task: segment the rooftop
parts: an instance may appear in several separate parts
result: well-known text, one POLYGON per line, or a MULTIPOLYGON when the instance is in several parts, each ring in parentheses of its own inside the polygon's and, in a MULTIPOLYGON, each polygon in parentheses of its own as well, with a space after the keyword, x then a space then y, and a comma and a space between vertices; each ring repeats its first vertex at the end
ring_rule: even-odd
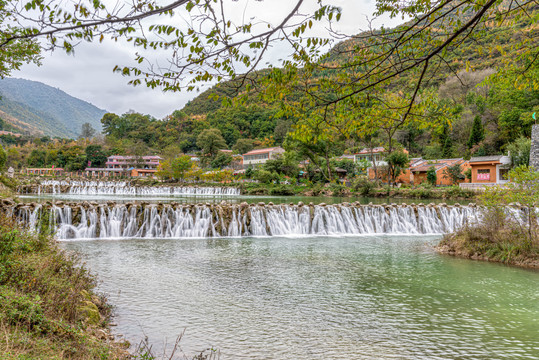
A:
POLYGON ((445 167, 454 165, 458 163, 463 162, 463 158, 455 158, 453 159, 445 159, 425 160, 417 162, 411 166, 411 172, 424 172, 428 171, 433 166, 437 171, 445 167))
POLYGON ((243 156, 248 155, 264 154, 267 153, 277 150, 283 150, 284 152, 284 149, 280 147, 273 147, 269 148, 259 149, 252 150, 244 154, 243 155, 243 156))
POLYGON ((140 156, 142 157, 136 156, 128 156, 112 155, 114 156, 109 156, 108 159, 130 160, 134 159, 141 158, 145 160, 158 159, 163 159, 159 156, 155 156, 157 155, 151 156, 140 156))
POLYGON ((366 154, 375 153, 381 153, 385 152, 385 148, 383 147, 375 147, 374 149, 373 147, 371 151, 371 148, 365 148, 363 149, 358 153, 356 155, 366 154))
POLYGON ((503 155, 493 155, 491 156, 485 156, 473 157, 470 159, 470 163, 475 162, 498 162, 502 159, 503 155))

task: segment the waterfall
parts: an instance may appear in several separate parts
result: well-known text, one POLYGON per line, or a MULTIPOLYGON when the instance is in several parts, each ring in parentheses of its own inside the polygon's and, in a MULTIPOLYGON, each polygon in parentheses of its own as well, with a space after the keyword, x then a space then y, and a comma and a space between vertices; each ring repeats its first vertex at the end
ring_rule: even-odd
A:
MULTIPOLYGON (((466 206, 418 206, 396 205, 388 206, 344 204, 303 206, 299 205, 276 205, 218 204, 177 205, 165 204, 148 204, 144 205, 130 204, 91 205, 87 203, 80 204, 51 205, 50 210, 50 225, 59 240, 127 238, 193 238, 263 236, 332 236, 382 234, 441 234, 454 231, 471 221, 476 221, 479 213, 478 208, 466 206)), ((38 216, 45 210, 40 206, 32 210, 28 207, 17 208, 14 213, 18 221, 39 232, 38 216)))
POLYGON ((231 187, 209 187, 187 186, 132 186, 130 182, 122 181, 73 181, 43 180, 34 191, 38 194, 60 194, 83 195, 121 195, 144 196, 236 196, 240 195, 240 189, 231 187))

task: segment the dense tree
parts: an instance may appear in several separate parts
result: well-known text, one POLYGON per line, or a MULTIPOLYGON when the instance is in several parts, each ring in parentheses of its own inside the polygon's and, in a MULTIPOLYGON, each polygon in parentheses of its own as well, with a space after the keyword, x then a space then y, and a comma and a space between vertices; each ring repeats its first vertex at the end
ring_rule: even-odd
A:
POLYGON ((43 150, 34 149, 32 151, 27 159, 27 164, 32 167, 41 167, 45 166, 47 153, 43 150))
POLYGON ((223 152, 219 152, 210 162, 210 166, 215 169, 220 169, 231 164, 233 160, 232 156, 228 154, 223 152))
POLYGON ((300 170, 299 165, 298 156, 295 151, 286 151, 284 154, 277 156, 273 159, 268 159, 264 165, 263 164, 263 169, 271 173, 276 173, 295 178, 297 178, 300 170))
POLYGON ((511 167, 525 166, 525 167, 529 166, 531 145, 531 140, 524 137, 520 137, 514 142, 508 145, 505 149, 509 152, 511 159, 511 167))
POLYGON ((436 168, 433 166, 431 166, 427 171, 427 180, 430 185, 435 186, 436 186, 437 179, 436 168))
POLYGON ((95 167, 103 167, 107 160, 107 153, 103 150, 101 145, 90 144, 86 147, 85 151, 86 159, 88 162, 88 166, 95 167))
POLYGON ((186 155, 183 155, 171 160, 170 167, 171 174, 173 178, 177 180, 184 181, 187 173, 194 167, 194 163, 192 161, 190 156, 186 155))
POLYGON ((442 133, 440 137, 441 149, 442 157, 445 158, 451 158, 453 155, 453 143, 450 135, 450 131, 449 124, 445 123, 443 127, 442 133))
POLYGON ((461 181, 465 179, 465 175, 462 173, 462 169, 460 164, 454 164, 454 165, 446 167, 443 173, 443 177, 450 180, 452 184, 457 184, 461 181))
POLYGON ((472 130, 471 130, 469 139, 467 144, 469 148, 471 148, 476 145, 483 141, 485 137, 484 135, 484 131, 480 116, 476 116, 474 119, 472 130))
POLYGON ((0 147, 0 171, 4 171, 6 166, 7 160, 7 153, 3 147, 1 145, 0 147))
POLYGON ((84 139, 88 139, 92 138, 96 134, 96 130, 94 129, 90 123, 83 123, 81 127, 81 132, 80 137, 84 139))
POLYGON ((221 149, 226 149, 227 145, 221 133, 218 129, 213 128, 211 129, 207 129, 202 131, 197 138, 197 146, 202 150, 202 154, 207 157, 212 158, 216 156, 221 149))
POLYGON ((251 139, 238 139, 236 143, 233 147, 232 149, 235 153, 240 154, 244 154, 250 151, 254 148, 254 141, 251 139))
POLYGON ((388 174, 392 184, 395 183, 396 179, 401 173, 409 164, 409 158, 407 154, 402 151, 395 151, 387 155, 386 160, 388 164, 388 174))

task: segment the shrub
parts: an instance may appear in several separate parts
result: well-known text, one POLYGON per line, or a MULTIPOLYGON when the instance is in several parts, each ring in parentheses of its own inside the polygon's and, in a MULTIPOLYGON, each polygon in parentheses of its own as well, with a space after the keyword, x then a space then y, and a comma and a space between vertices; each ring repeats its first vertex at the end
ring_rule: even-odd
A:
POLYGON ((373 181, 369 180, 366 176, 358 176, 352 180, 352 188, 355 192, 359 192, 361 195, 366 196, 373 195, 376 185, 373 181))
POLYGON ((281 185, 270 189, 269 192, 270 195, 285 195, 283 196, 295 195, 295 194, 294 190, 289 187, 285 185, 281 185))
POLYGON ((332 192, 333 196, 343 195, 347 193, 349 189, 344 185, 339 183, 331 183, 329 186, 329 190, 332 192))
POLYGON ((277 173, 275 172, 271 172, 266 170, 260 169, 255 172, 253 176, 253 179, 260 181, 259 182, 268 184, 274 181, 278 181, 279 177, 277 173))

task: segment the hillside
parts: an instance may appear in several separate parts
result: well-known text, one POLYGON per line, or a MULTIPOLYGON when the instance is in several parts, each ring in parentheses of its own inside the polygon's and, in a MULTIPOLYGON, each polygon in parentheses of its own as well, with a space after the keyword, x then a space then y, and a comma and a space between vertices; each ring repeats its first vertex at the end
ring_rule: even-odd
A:
POLYGON ((88 122, 97 130, 101 129, 100 119, 107 112, 89 103, 74 97, 58 89, 39 82, 22 79, 8 78, 0 81, 0 118, 20 132, 41 135, 76 138, 80 132, 82 124, 88 122))
MULTIPOLYGON (((511 47, 517 42, 528 36, 530 31, 534 31, 535 27, 532 19, 522 19, 514 23, 509 21, 501 25, 493 22, 488 24, 484 29, 478 30, 478 36, 465 39, 459 47, 448 52, 445 56, 448 66, 434 68, 428 72, 426 77, 428 86, 438 87, 460 70, 469 69, 475 71, 487 69, 495 69, 513 60, 515 54, 511 47)), ((211 97, 217 94, 219 98, 235 96, 236 90, 233 80, 218 84, 203 92, 186 104, 182 110, 186 114, 206 115, 218 111, 221 107, 221 102, 211 97)), ((335 43, 323 61, 324 65, 342 65, 355 56, 353 49, 363 43, 361 34, 357 34, 355 37, 335 43)), ((394 78, 388 89, 401 88, 412 81, 417 74, 410 72, 394 78)), ((313 72, 313 79, 329 79, 337 76, 337 72, 325 69, 319 69, 313 72)), ((268 69, 258 70, 253 77, 262 76, 268 69)), ((258 99, 251 97, 250 104, 262 105, 258 99)), ((535 13, 539 11, 539 7, 535 7, 535 13)), ((466 19, 463 14, 461 20, 466 19)))

